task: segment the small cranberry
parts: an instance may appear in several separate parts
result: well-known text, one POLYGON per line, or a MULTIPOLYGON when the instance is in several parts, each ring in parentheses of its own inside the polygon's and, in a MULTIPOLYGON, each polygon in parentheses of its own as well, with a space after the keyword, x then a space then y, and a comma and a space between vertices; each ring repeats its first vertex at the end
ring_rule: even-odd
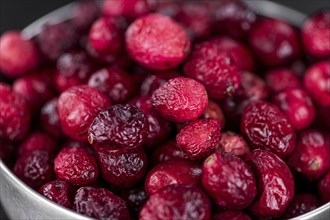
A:
POLYGON ((80 32, 85 33, 96 19, 98 16, 99 12, 99 8, 95 0, 82 0, 84 1, 80 1, 75 4, 74 5, 72 9, 72 14, 73 18, 71 20, 72 25, 80 32))
POLYGON ((57 138, 61 138, 64 136, 62 132, 57 109, 58 98, 57 97, 50 100, 41 108, 40 115, 40 119, 42 127, 46 132, 50 134, 54 137, 57 138))
POLYGON ((176 145, 176 140, 172 140, 172 139, 162 145, 157 147, 153 153, 152 156, 152 164, 156 165, 156 164, 167 161, 173 161, 185 159, 185 156, 182 150, 179 149, 176 145))
POLYGON ((221 124, 222 125, 224 126, 225 122, 225 117, 223 112, 220 106, 215 102, 209 99, 207 107, 202 116, 202 118, 207 119, 214 119, 218 120, 221 124))
POLYGON ((318 192, 322 202, 325 203, 326 203, 330 202, 330 169, 322 178, 318 183, 318 192))
POLYGON ((273 69, 267 72, 265 77, 267 84, 268 88, 274 93, 277 93, 282 91, 288 88, 301 88, 302 86, 297 76, 291 69, 287 68, 276 68, 278 69, 273 69))
POLYGON ((224 210, 226 211, 217 212, 212 215, 211 220, 251 220, 251 218, 246 214, 241 211, 231 210, 224 210))
POLYGON ((238 156, 242 158, 246 158, 250 153, 250 149, 248 145, 242 136, 238 134, 233 133, 233 132, 228 131, 226 132, 221 133, 220 138, 219 146, 217 150, 218 151, 223 152, 230 153, 234 155, 238 156))
POLYGON ((302 215, 315 209, 319 206, 317 198, 314 195, 310 194, 297 194, 299 195, 295 195, 295 196, 285 211, 283 218, 288 219, 296 217, 302 215))
POLYGON ((103 13, 106 17, 111 17, 122 16, 130 20, 132 20, 141 16, 149 12, 149 7, 147 3, 147 0, 129 0, 131 1, 123 0, 105 0, 107 1, 103 1, 102 9, 103 13))

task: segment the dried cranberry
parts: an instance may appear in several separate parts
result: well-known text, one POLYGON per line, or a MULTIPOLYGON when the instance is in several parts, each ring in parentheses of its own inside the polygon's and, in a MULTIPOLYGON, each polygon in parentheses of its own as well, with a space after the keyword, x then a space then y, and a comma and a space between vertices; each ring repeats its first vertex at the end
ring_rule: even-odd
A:
POLYGON ((251 154, 250 161, 258 183, 258 194, 256 199, 250 209, 253 215, 260 217, 278 217, 282 215, 294 196, 295 189, 294 188, 294 180, 291 172, 287 165, 277 156, 271 152, 266 150, 254 150, 251 154))
POLYGON ((94 88, 91 88, 87 86, 76 86, 78 87, 73 87, 62 93, 59 98, 57 107, 61 125, 62 130, 65 134, 74 139, 83 141, 87 140, 87 132, 89 127, 97 115, 101 110, 105 109, 110 106, 110 102, 108 98, 101 92, 94 88))
POLYGON ((156 193, 151 196, 143 207, 140 213, 139 218, 141 220, 148 220, 152 219, 156 220, 171 219, 186 219, 205 220, 210 219, 211 211, 211 205, 209 200, 202 190, 194 186, 189 185, 185 185, 173 184, 165 187, 156 193))
POLYGON ((211 220, 251 220, 251 218, 246 214, 241 211, 231 210, 227 210, 225 211, 217 212, 213 214, 211 220))
POLYGON ((63 136, 63 132, 62 132, 57 109, 58 98, 57 97, 48 101, 41 109, 40 114, 40 118, 42 127, 46 132, 50 134, 56 138, 62 138, 63 136))
POLYGON ((330 171, 328 171, 322 178, 319 182, 318 185, 318 192, 322 202, 324 203, 328 203, 330 200, 330 171))
POLYGON ((122 199, 106 189, 102 188, 84 187, 80 187, 75 195, 74 204, 74 210, 82 214, 98 219, 110 220, 130 219, 129 212, 125 203, 122 199))
POLYGON ((266 75, 266 79, 267 85, 269 88, 273 93, 277 93, 282 91, 288 88, 300 88, 302 87, 301 83, 295 73, 291 70, 287 68, 276 68, 278 69, 273 69, 267 72, 266 75))
POLYGON ((187 78, 183 77, 177 77, 170 80, 164 84, 153 93, 152 98, 153 105, 158 112, 165 118, 171 121, 178 122, 185 122, 191 120, 197 119, 205 110, 207 106, 208 99, 207 98, 207 93, 203 85, 192 79, 187 78))
POLYGON ((227 132, 221 133, 220 138, 219 146, 217 150, 223 152, 230 153, 232 154, 240 157, 243 158, 248 157, 246 156, 250 154, 250 150, 248 145, 242 136, 238 134, 232 133, 234 132, 227 132))
POLYGON ((148 197, 147 193, 144 191, 144 187, 142 186, 137 186, 139 187, 131 188, 132 189, 122 191, 120 196, 126 203, 130 212, 132 218, 134 219, 138 219, 138 214, 142 207, 145 203, 147 201, 148 197))
POLYGON ((110 17, 117 16, 122 16, 130 20, 134 19, 143 15, 149 12, 149 7, 147 3, 147 0, 132 0, 128 1, 124 0, 105 0, 107 1, 103 1, 102 9, 103 13, 103 15, 110 17))
POLYGON ((118 148, 136 148, 140 146, 147 140, 148 130, 148 122, 146 117, 143 113, 138 107, 128 104, 119 104, 110 107, 106 110, 100 112, 96 117, 90 127, 88 133, 88 139, 89 143, 95 147, 115 145, 118 148))
POLYGON ((330 137, 329 133, 324 133, 318 130, 305 130, 298 135, 296 147, 292 155, 288 158, 287 162, 293 169, 307 177, 310 180, 315 180, 320 178, 330 167, 330 137))
POLYGON ((221 124, 223 127, 225 123, 225 117, 223 112, 220 106, 215 102, 211 100, 208 100, 208 104, 207 107, 202 116, 202 118, 207 119, 214 119, 218 120, 221 124))
POLYGON ((89 29, 91 25, 98 16, 99 10, 99 8, 95 0, 82 0, 84 1, 80 1, 75 4, 74 5, 72 9, 72 17, 71 22, 74 27, 80 32, 84 32, 88 30, 89 29))
POLYGON ((190 51, 191 43, 186 33, 182 27, 169 17, 159 14, 151 14, 139 17, 129 26, 126 32, 126 44, 127 50, 130 56, 141 65, 154 70, 166 70, 179 66, 186 57, 190 51))
POLYGON ((203 165, 202 182, 204 188, 210 197, 214 199, 217 204, 223 207, 227 208, 242 209, 248 207, 252 202, 256 195, 257 191, 256 185, 256 181, 250 168, 243 160, 236 156, 228 153, 215 152, 211 155, 205 160, 203 165))
POLYGON ((71 209, 73 208, 73 200, 75 192, 73 187, 68 183, 64 181, 60 180, 53 180, 43 185, 38 191, 39 193, 47 198, 60 205, 68 208, 71 209))
POLYGON ((146 177, 145 182, 145 189, 146 193, 150 195, 155 193, 166 186, 173 184, 190 184, 194 185, 199 186, 201 181, 201 175, 202 173, 201 166, 192 162, 185 160, 178 160, 176 161, 168 161, 160 163, 151 170, 146 177))
POLYGON ((185 156, 183 152, 176 146, 176 141, 174 140, 169 140, 169 141, 162 145, 157 147, 153 153, 152 158, 152 164, 156 165, 157 164, 161 162, 170 161, 181 160, 185 158, 185 156))
POLYGON ((4 83, 0 83, 0 139, 4 139, 12 141, 18 141, 23 139, 29 131, 31 119, 31 116, 28 104, 24 98, 17 94, 13 92, 10 86, 4 83))
POLYGON ((315 209, 319 206, 317 198, 314 195, 310 194, 298 194, 297 196, 296 194, 292 201, 289 205, 285 211, 283 218, 288 219, 298 216, 302 215, 315 209))
POLYGON ((269 150, 275 153, 282 158, 287 157, 291 153, 292 153, 295 147, 295 142, 296 136, 293 128, 286 117, 277 106, 263 101, 257 101, 249 104, 245 107, 243 112, 241 126, 241 130, 251 145, 252 149, 260 148, 269 150))

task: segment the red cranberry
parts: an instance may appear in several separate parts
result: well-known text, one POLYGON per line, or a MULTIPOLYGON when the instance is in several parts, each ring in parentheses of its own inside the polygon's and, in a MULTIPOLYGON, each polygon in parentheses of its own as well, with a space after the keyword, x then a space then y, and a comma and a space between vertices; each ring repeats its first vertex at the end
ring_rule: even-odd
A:
POLYGON ((148 197, 147 193, 144 191, 144 187, 142 186, 137 186, 139 187, 131 188, 132 189, 122 191, 121 196, 121 197, 126 203, 133 219, 138 219, 138 214, 142 207, 145 203, 147 201, 148 197))
POLYGON ((34 151, 25 153, 20 157, 18 159, 14 167, 14 174, 24 182, 31 187, 37 189, 44 184, 54 178, 53 162, 49 151, 35 150, 34 151))
POLYGON ((40 114, 40 118, 42 127, 45 131, 53 136, 53 137, 58 138, 62 138, 63 136, 59 119, 59 117, 57 109, 58 98, 57 97, 48 101, 41 109, 40 114))
POLYGON ((233 95, 238 88, 240 83, 240 76, 239 71, 228 53, 224 51, 215 43, 211 41, 212 42, 204 42, 196 45, 194 50, 188 60, 184 66, 184 71, 185 75, 198 81, 202 83, 205 87, 210 97, 216 99, 222 99, 229 96, 233 95))
POLYGON ((229 131, 227 132, 221 133, 220 137, 219 148, 218 146, 218 151, 229 153, 240 157, 243 158, 247 157, 250 153, 250 149, 248 145, 242 136, 229 131))
POLYGON ((330 169, 323 177, 319 182, 318 185, 318 192, 322 202, 325 203, 326 203, 330 202, 330 169))
POLYGON ((251 220, 251 218, 246 214, 241 211, 231 210, 227 210, 225 211, 217 212, 214 214, 212 216, 211 220, 251 220))
POLYGON ((11 78, 15 78, 19 77, 32 70, 36 68, 39 62, 39 57, 37 49, 33 41, 25 39, 20 32, 14 31, 8 31, 3 34, 0 39, 0 48, 1 52, 0 61, 0 69, 7 77, 11 78))
POLYGON ((330 9, 326 9, 315 13, 303 23, 302 28, 302 38, 304 47, 308 54, 314 57, 320 58, 330 56, 330 33, 329 29, 330 23, 330 9))
POLYGON ((252 172, 247 164, 243 160, 236 156, 228 153, 215 152, 211 155, 205 160, 203 165, 202 182, 204 188, 210 197, 214 199, 217 204, 223 207, 227 208, 242 209, 247 207, 251 204, 257 193, 256 182, 252 172))
POLYGON ((95 70, 96 68, 95 64, 93 63, 91 59, 84 51, 80 50, 76 50, 69 52, 65 53, 60 56, 57 61, 57 69, 55 79, 56 87, 59 92, 63 92, 71 87, 80 85, 87 84, 89 78, 95 70))
POLYGON ((192 184, 198 186, 200 185, 202 171, 200 165, 194 163, 186 160, 179 160, 175 161, 168 161, 160 163, 151 170, 148 174, 145 180, 145 189, 146 193, 150 195, 156 193, 161 189, 169 185, 174 184, 192 184))
POLYGON ((330 107, 330 62, 328 61, 324 61, 315 64, 309 67, 306 72, 304 76, 304 85, 307 90, 310 94, 315 102, 320 105, 326 107, 330 107))
POLYGON ((182 150, 188 158, 194 160, 203 159, 210 155, 214 150, 218 147, 220 139, 220 132, 222 125, 218 120, 212 119, 200 119, 191 122, 187 125, 183 127, 177 135, 176 138, 178 148, 182 150))
POLYGON ((244 109, 242 117, 241 128, 242 132, 250 143, 253 149, 260 148, 269 150, 275 153, 282 158, 286 157, 291 154, 295 147, 295 142, 296 136, 294 130, 292 126, 288 120, 278 107, 272 104, 262 101, 256 101, 258 102, 253 102, 247 105, 244 109))
POLYGON ((29 130, 31 120, 31 116, 28 104, 24 98, 17 94, 13 92, 10 86, 4 83, 0 83, 0 139, 6 139, 12 141, 17 141, 21 140, 25 137, 29 130))
POLYGON ((169 17, 159 14, 151 14, 137 18, 129 27, 126 32, 126 44, 127 50, 130 56, 141 65, 154 70, 166 70, 179 66, 186 57, 190 51, 191 43, 184 29, 169 17))
POLYGON ((56 152, 57 152, 58 148, 57 142, 51 137, 47 134, 42 132, 36 132, 29 134, 29 135, 19 147, 18 150, 18 156, 20 156, 24 154, 24 153, 28 153, 33 151, 36 150, 44 150, 55 156, 56 152))
POLYGON ((278 20, 269 19, 265 19, 254 27, 251 32, 249 38, 249 42, 251 47, 259 59, 262 63, 268 66, 276 66, 286 64, 290 62, 299 57, 300 53, 299 43, 297 34, 293 28, 288 24, 282 21, 278 20))
POLYGON ((64 181, 60 180, 53 180, 43 185, 38 191, 39 193, 49 199, 58 204, 67 208, 72 209, 73 207, 73 200, 75 192, 73 187, 68 183, 64 181))
POLYGON ((117 67, 109 67, 100 70, 94 73, 89 79, 88 84, 91 87, 96 88, 107 95, 110 99, 113 104, 121 103, 125 103, 136 94, 136 88, 135 83, 131 76, 124 71, 117 67))
POLYGON ((282 215, 294 196, 295 189, 294 188, 294 180, 292 174, 290 170, 283 160, 271 152, 267 150, 254 150, 251 154, 250 161, 258 183, 258 194, 256 199, 250 209, 253 215, 260 217, 278 217, 282 215))
POLYGON ((214 119, 218 120, 221 124, 223 127, 225 123, 225 117, 223 112, 220 106, 215 102, 211 100, 208 100, 208 104, 207 107, 202 116, 202 118, 207 119, 214 119))
POLYGON ((77 192, 75 196, 74 203, 74 210, 82 214, 98 219, 117 219, 130 219, 129 212, 125 203, 122 199, 106 189, 102 188, 85 187, 81 187, 77 192))
POLYGON ((88 133, 88 139, 89 143, 95 147, 115 145, 118 148, 136 148, 140 146, 147 140, 148 130, 148 122, 146 117, 143 113, 138 107, 128 104, 119 104, 110 107, 106 110, 100 112, 96 117, 90 127, 88 133))
POLYGON ((211 205, 209 200, 202 190, 194 186, 189 185, 185 185, 173 184, 165 187, 156 193, 150 196, 150 197, 142 209, 139 216, 139 220, 147 220, 154 219, 152 220, 175 219, 186 219, 205 220, 210 219, 211 211, 211 205))
POLYGON ((25 98, 29 104, 32 112, 34 113, 38 112, 43 105, 50 99, 55 96, 55 89, 53 81, 54 71, 51 69, 46 69, 34 73, 29 75, 24 76, 16 80, 13 84, 13 91, 25 98))
POLYGON ((94 183, 98 177, 99 173, 98 166, 93 154, 89 150, 88 148, 82 147, 65 147, 60 151, 54 161, 54 168, 57 178, 68 182, 75 185, 85 185, 94 183))
POLYGON ((291 70, 287 68, 276 68, 278 69, 273 69, 266 73, 266 79, 267 85, 269 88, 273 93, 277 93, 282 91, 288 88, 301 88, 302 86, 296 74, 291 70))
POLYGON ((131 1, 123 0, 105 0, 107 1, 103 1, 102 10, 104 15, 107 16, 111 17, 118 16, 122 16, 130 20, 137 18, 149 12, 149 8, 147 2, 147 0, 129 0, 131 1))
POLYGON ((288 159, 287 162, 293 169, 307 177, 310 180, 315 180, 320 178, 330 167, 330 137, 329 133, 323 133, 318 130, 306 130, 298 135, 297 142, 295 150, 292 154, 288 159))
POLYGON ((69 89, 61 94, 58 101, 58 112, 62 129, 65 134, 74 139, 83 141, 87 140, 87 132, 89 127, 97 115, 101 110, 105 109, 110 106, 110 102, 108 98, 102 93, 95 88, 91 88, 87 86, 77 86, 69 89))
POLYGON ((297 130, 301 130, 306 128, 310 126, 314 120, 315 114, 315 109, 311 99, 305 91, 301 89, 297 88, 289 88, 278 94, 273 98, 273 101, 284 113, 287 117, 291 125, 297 130))
POLYGON ((144 150, 140 147, 136 149, 112 149, 108 146, 106 147, 98 148, 96 152, 97 152, 97 157, 104 180, 112 186, 120 188, 128 188, 134 185, 141 180, 144 176, 146 172, 147 166, 147 159, 144 150))
POLYGON ((71 21, 72 24, 78 31, 83 32, 87 31, 98 16, 99 12, 99 8, 95 0, 82 0, 84 1, 80 1, 75 4, 74 5, 72 9, 72 15, 73 17, 71 21))
POLYGON ((187 78, 183 77, 177 77, 170 80, 159 88, 153 93, 152 98, 153 105, 158 112, 165 118, 171 121, 178 122, 184 122, 197 119, 205 111, 208 102, 207 93, 203 85, 192 79, 187 78))
POLYGON ((315 209, 319 206, 317 198, 314 195, 310 194, 298 194, 297 196, 296 194, 292 201, 287 208, 283 216, 285 219, 289 219, 294 217, 302 215, 315 209))
POLYGON ((161 162, 170 161, 180 160, 185 159, 185 155, 184 154, 176 145, 176 141, 174 140, 169 140, 168 142, 162 145, 157 147, 153 153, 152 158, 152 164, 156 165, 157 164, 161 162))

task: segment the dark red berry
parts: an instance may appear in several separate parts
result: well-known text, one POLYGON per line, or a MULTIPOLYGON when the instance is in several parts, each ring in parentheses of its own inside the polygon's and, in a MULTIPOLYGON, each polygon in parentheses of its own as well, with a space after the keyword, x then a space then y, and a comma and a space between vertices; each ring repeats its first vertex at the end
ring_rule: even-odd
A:
POLYGON ((54 98, 50 100, 41 108, 40 115, 40 119, 42 127, 45 131, 53 136, 53 137, 58 138, 62 138, 63 134, 60 123, 57 108, 58 98, 54 98))
POLYGON ((217 212, 213 214, 211 220, 251 220, 251 218, 246 214, 241 211, 231 210, 227 210, 223 211, 217 212))
POLYGON ((297 194, 299 195, 295 195, 295 196, 285 211, 283 218, 288 219, 296 217, 302 215, 315 209, 319 206, 317 198, 314 195, 310 194, 297 194))
POLYGON ((322 202, 324 203, 328 203, 330 200, 330 171, 328 171, 322 178, 319 182, 318 185, 318 192, 322 202))
POLYGON ((153 73, 157 75, 150 75, 145 78, 141 85, 140 92, 141 95, 152 95, 154 91, 155 91, 162 85, 170 79, 175 78, 180 76, 179 72, 175 70, 171 70, 169 71, 165 71, 153 73))
POLYGON ((248 145, 242 136, 238 134, 233 133, 233 132, 228 131, 226 132, 221 133, 220 138, 219 146, 217 150, 223 152, 230 153, 234 155, 238 156, 242 158, 246 158, 250 153, 250 149, 248 145))
POLYGON ((130 212, 132 218, 134 218, 138 219, 138 214, 142 207, 145 203, 147 201, 148 197, 147 193, 145 191, 143 186, 140 186, 132 188, 128 190, 126 190, 126 189, 121 192, 120 196, 126 203, 130 212))
POLYGON ((1 160, 11 169, 14 164, 14 159, 15 151, 17 146, 14 143, 0 139, 0 160, 1 160))
POLYGON ((278 69, 273 69, 267 72, 265 77, 267 84, 268 88, 274 93, 277 93, 282 91, 288 88, 301 88, 302 86, 296 74, 291 70, 287 68, 276 68, 278 69))
POLYGON ((220 106, 215 102, 211 100, 208 100, 208 104, 207 107, 202 116, 202 118, 207 119, 214 119, 218 120, 221 124, 223 127, 225 124, 225 117, 223 112, 220 106))
POLYGON ((179 149, 176 145, 176 140, 169 140, 169 141, 162 145, 157 147, 153 153, 152 156, 152 164, 156 165, 157 164, 161 162, 170 161, 180 160, 185 159, 185 156, 182 150, 179 149))
POLYGON ((110 17, 122 16, 130 20, 134 19, 143 15, 149 12, 148 0, 132 0, 128 1, 124 0, 106 0, 105 2, 104 0, 102 7, 103 15, 110 17))
POLYGON ((238 90, 234 96, 235 96, 239 99, 248 99, 249 101, 254 100, 265 100, 267 99, 269 94, 267 86, 265 81, 257 75, 249 72, 243 71, 245 72, 241 72, 241 84, 238 90))
POLYGON ((73 26, 80 32, 85 32, 89 29, 91 25, 98 16, 99 12, 99 8, 95 0, 82 0, 84 1, 80 1, 73 5, 72 12, 72 17, 74 17, 70 20, 73 26))

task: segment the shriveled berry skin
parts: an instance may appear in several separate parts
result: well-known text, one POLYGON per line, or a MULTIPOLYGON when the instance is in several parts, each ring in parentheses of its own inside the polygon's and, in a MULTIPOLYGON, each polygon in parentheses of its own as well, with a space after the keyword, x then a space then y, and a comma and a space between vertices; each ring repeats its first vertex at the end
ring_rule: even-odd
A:
POLYGON ((64 180, 74 185, 78 185, 78 186, 91 184, 95 182, 98 177, 99 172, 96 160, 93 154, 89 150, 88 148, 82 147, 65 147, 59 152, 54 161, 54 170, 58 179, 64 180))
POLYGON ((293 28, 288 24, 284 22, 279 20, 269 19, 265 19, 256 25, 251 31, 249 38, 249 43, 252 49, 255 53, 258 59, 264 64, 269 67, 287 64, 300 56, 300 50, 299 43, 297 34, 293 28))
POLYGON ((164 84, 153 93, 152 98, 152 102, 155 109, 166 119, 175 122, 185 122, 197 119, 201 115, 202 115, 206 108, 207 107, 208 99, 207 93, 203 85, 196 81, 195 80, 183 77, 177 77, 170 80, 164 84))
POLYGON ((204 85, 210 97, 217 100, 233 95, 238 88, 240 83, 240 75, 239 70, 233 60, 228 53, 224 51, 215 43, 211 41, 207 41, 196 45, 194 50, 188 59, 184 66, 184 74, 189 77, 198 81, 204 85))
POLYGON ((29 131, 31 119, 31 115, 29 107, 27 102, 24 98, 17 94, 13 92, 9 85, 4 83, 0 83, 0 138, 3 139, 13 141, 18 141, 23 139, 29 131))
POLYGON ((257 191, 256 185, 256 181, 251 170, 247 164, 243 160, 236 156, 228 153, 215 152, 206 159, 203 164, 202 183, 204 188, 210 197, 214 199, 217 204, 222 207, 234 209, 242 209, 248 207, 252 202, 256 195, 257 191))
POLYGON ((295 132, 292 126, 286 117, 277 106, 263 101, 257 101, 249 104, 244 108, 242 116, 241 127, 241 131, 251 145, 254 150, 258 148, 270 150, 282 158, 286 157, 294 151, 296 138, 295 132))
POLYGON ((61 127, 59 119, 59 117, 57 109, 58 98, 57 97, 52 99, 45 103, 45 105, 41 108, 40 115, 40 119, 42 128, 48 133, 52 135, 53 137, 57 138, 61 138, 64 136, 61 127))
POLYGON ((297 76, 291 69, 287 68, 277 68, 271 70, 267 72, 265 77, 267 85, 271 92, 276 93, 280 92, 288 88, 301 88, 302 84, 299 80, 297 76))
POLYGON ((313 14, 303 23, 302 28, 302 39, 304 47, 308 54, 314 57, 321 58, 330 56, 330 33, 329 29, 330 23, 330 9, 324 9, 313 14))
POLYGON ((141 16, 149 12, 149 10, 150 10, 148 5, 147 0, 132 0, 128 1, 124 0, 105 0, 107 1, 103 1, 102 8, 103 15, 111 17, 116 16, 122 16, 130 20, 141 16))
POLYGON ((176 138, 177 143, 177 147, 183 151, 187 158, 194 160, 204 159, 208 156, 218 147, 220 139, 220 132, 222 127, 221 123, 217 120, 213 119, 200 119, 191 122, 187 125, 183 127, 177 135, 176 138))
POLYGON ((181 64, 190 51, 191 43, 186 33, 182 27, 169 17, 159 14, 154 13, 140 17, 130 24, 126 32, 126 36, 125 38, 127 51, 132 59, 133 59, 142 66, 155 70, 165 70, 174 68, 181 64))
POLYGON ((319 182, 317 188, 318 188, 318 192, 322 202, 325 203, 330 202, 330 171, 328 171, 322 178, 319 182))
POLYGON ((231 210, 224 210, 226 211, 217 212, 213 214, 212 215, 211 220, 251 220, 251 218, 246 214, 241 211, 231 210))
POLYGON ((20 157, 18 159, 15 164, 14 169, 14 174, 24 182, 32 188, 37 189, 44 184, 48 182, 54 178, 53 161, 51 154, 49 152, 40 150, 36 150, 31 152, 27 152, 20 157))
POLYGON ((151 170, 148 174, 145 180, 145 190, 147 194, 151 195, 157 192, 166 186, 174 184, 180 184, 187 185, 189 184, 199 186, 201 182, 201 178, 202 170, 200 165, 187 160, 178 160, 176 161, 168 161, 160 163, 151 170))
POLYGON ((92 123, 97 114, 104 109, 110 106, 110 102, 108 98, 101 92, 94 88, 83 85, 84 86, 80 86, 72 87, 61 94, 58 101, 57 107, 60 120, 61 127, 64 133, 70 137, 77 140, 83 141, 87 141, 87 132, 89 127, 92 123))
POLYGON ((221 133, 220 138, 219 146, 217 150, 218 151, 229 153, 238 156, 242 158, 246 158, 250 153, 250 149, 248 145, 242 136, 238 134, 233 133, 233 132, 228 131, 226 132, 221 133))
POLYGON ((39 193, 49 199, 58 204, 67 208, 72 209, 73 207, 73 201, 75 193, 75 191, 73 187, 68 183, 62 180, 53 180, 43 185, 38 191, 39 193))
POLYGON ((328 61, 322 61, 311 66, 306 70, 303 81, 304 85, 304 86, 312 97, 313 99, 318 105, 326 107, 330 107, 330 90, 329 86, 330 78, 330 62, 328 61))
POLYGON ((179 149, 176 145, 176 140, 172 140, 174 139, 170 140, 164 144, 156 148, 152 155, 152 164, 155 165, 161 162, 170 161, 181 160, 186 158, 182 150, 179 149))
POLYGON ((258 149, 251 152, 250 163, 255 174, 258 184, 258 194, 253 204, 250 208, 252 214, 258 217, 278 217, 282 215, 294 196, 295 189, 294 188, 294 180, 291 172, 289 168, 284 161, 270 151, 258 149))
POLYGON ((112 220, 121 220, 130 219, 129 212, 125 203, 122 199, 106 189, 102 188, 84 187, 80 187, 75 195, 74 204, 74 210, 80 213, 97 219, 112 220))
POLYGON ((285 211, 283 218, 288 219, 302 215, 315 209, 319 206, 318 200, 317 199, 314 195, 310 194, 297 194, 299 195, 295 195, 295 196, 285 211))
POLYGON ((305 130, 298 135, 297 141, 297 145, 292 155, 288 158, 287 162, 294 170, 308 178, 311 181, 319 179, 330 167, 330 137, 329 133, 322 132, 318 130, 305 130))
POLYGON ((90 87, 96 88, 105 94, 110 98, 111 102, 115 104, 122 103, 126 102, 136 94, 137 89, 134 81, 132 77, 127 73, 123 70, 117 67, 113 66, 96 71, 89 79, 88 84, 90 87))
POLYGON ((113 149, 110 147, 102 147, 97 149, 97 159, 102 173, 103 179, 107 182, 112 186, 119 188, 127 188, 131 187, 140 181, 144 176, 146 172, 147 166, 147 160, 146 155, 142 147, 134 149, 113 149))
POLYGON ((106 110, 100 112, 96 117, 90 127, 88 133, 88 140, 95 148, 103 146, 108 146, 113 145, 118 148, 136 148, 142 145, 147 139, 149 128, 148 121, 146 117, 143 113, 138 107, 128 104, 119 104, 110 107, 106 110))
POLYGON ((147 193, 145 191, 143 186, 138 186, 127 190, 123 190, 120 195, 120 196, 126 203, 130 212, 132 218, 134 219, 138 219, 138 214, 142 207, 145 203, 147 201, 148 197, 147 193))
POLYGON ((195 186, 187 185, 174 184, 165 187, 156 193, 150 196, 148 200, 141 210, 139 217, 140 220, 148 220, 152 219, 156 220, 171 219, 185 219, 206 220, 210 219, 211 211, 211 206, 210 202, 208 198, 203 191, 195 186))
POLYGON ((207 107, 202 116, 202 118, 207 119, 215 119, 219 121, 224 127, 225 123, 225 117, 223 112, 220 106, 215 102, 211 100, 208 100, 208 104, 207 107))
POLYGON ((273 98, 273 103, 277 105, 284 113, 288 119, 291 125, 297 130, 301 130, 306 128, 310 126, 314 120, 315 114, 315 109, 313 105, 312 101, 308 94, 304 90, 297 88, 293 88, 291 89, 289 88, 278 94, 273 98))

